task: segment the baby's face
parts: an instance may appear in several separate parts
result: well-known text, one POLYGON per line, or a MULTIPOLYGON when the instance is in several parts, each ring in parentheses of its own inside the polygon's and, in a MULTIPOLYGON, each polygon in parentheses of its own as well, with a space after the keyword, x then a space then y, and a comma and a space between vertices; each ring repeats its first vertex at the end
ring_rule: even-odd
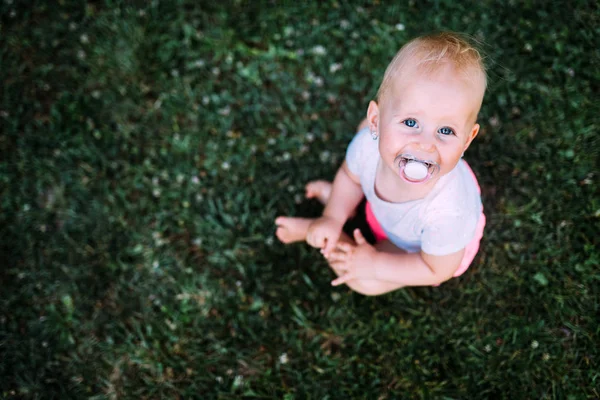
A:
POLYGON ((382 158, 386 165, 400 175, 401 173, 395 160, 401 154, 410 154, 422 160, 429 160, 439 164, 439 170, 432 178, 432 182, 451 171, 457 164, 462 155, 478 132, 480 126, 474 122, 480 107, 484 88, 476 82, 469 82, 460 77, 457 73, 449 68, 445 68, 432 74, 423 75, 417 72, 403 75, 388 92, 379 105, 372 103, 369 109, 369 115, 376 113, 376 118, 368 120, 375 123, 379 134, 379 150, 382 158))

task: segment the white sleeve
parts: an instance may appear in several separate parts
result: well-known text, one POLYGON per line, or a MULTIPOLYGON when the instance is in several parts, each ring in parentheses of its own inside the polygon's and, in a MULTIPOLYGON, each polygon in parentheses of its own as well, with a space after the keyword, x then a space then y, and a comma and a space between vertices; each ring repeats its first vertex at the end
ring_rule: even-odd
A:
POLYGON ((364 164, 365 152, 365 141, 371 140, 368 127, 365 127, 356 134, 351 142, 348 147, 346 152, 346 156, 345 160, 349 169, 354 175, 359 176, 364 164))

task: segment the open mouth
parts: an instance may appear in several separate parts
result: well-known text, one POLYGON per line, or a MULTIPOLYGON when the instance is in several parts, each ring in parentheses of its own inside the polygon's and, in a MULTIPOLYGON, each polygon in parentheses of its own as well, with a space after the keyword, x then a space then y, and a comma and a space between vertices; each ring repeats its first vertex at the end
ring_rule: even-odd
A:
POLYGON ((439 165, 435 161, 427 160, 422 160, 410 154, 403 153, 398 156, 395 161, 398 166, 401 177, 406 181, 410 183, 423 183, 428 181, 439 169, 439 165))

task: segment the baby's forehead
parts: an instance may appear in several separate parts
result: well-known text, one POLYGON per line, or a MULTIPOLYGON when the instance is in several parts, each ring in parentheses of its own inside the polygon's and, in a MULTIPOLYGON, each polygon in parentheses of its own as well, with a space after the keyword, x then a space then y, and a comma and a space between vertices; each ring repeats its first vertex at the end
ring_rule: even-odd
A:
POLYGON ((424 82, 430 83, 435 85, 446 86, 463 87, 469 96, 478 99, 482 99, 485 91, 486 82, 484 77, 476 71, 467 71, 457 68, 448 62, 447 64, 435 66, 434 68, 422 68, 418 65, 412 66, 407 66, 396 71, 392 79, 391 85, 391 90, 394 95, 400 95, 408 86, 421 84, 424 82))
POLYGON ((448 61, 443 62, 427 63, 412 62, 407 63, 397 70, 393 77, 393 82, 420 79, 430 79, 440 82, 449 81, 447 82, 460 81, 468 85, 479 86, 485 89, 486 82, 484 72, 475 67, 462 67, 448 61))
POLYGON ((466 119, 470 122, 475 123, 478 114, 481 107, 485 90, 485 83, 479 80, 464 76, 457 72, 450 69, 443 72, 437 71, 429 71, 415 70, 410 73, 396 76, 391 83, 389 92, 380 101, 384 102, 398 112, 406 106, 410 108, 416 99, 414 96, 418 96, 425 87, 434 89, 440 88, 440 100, 444 99, 445 105, 449 100, 452 108, 453 106, 460 107, 456 114, 466 115, 466 119), (450 98, 448 95, 449 91, 451 94, 450 98), (442 92, 447 94, 442 96, 442 92), (464 106, 459 106, 459 104, 464 104, 464 106))

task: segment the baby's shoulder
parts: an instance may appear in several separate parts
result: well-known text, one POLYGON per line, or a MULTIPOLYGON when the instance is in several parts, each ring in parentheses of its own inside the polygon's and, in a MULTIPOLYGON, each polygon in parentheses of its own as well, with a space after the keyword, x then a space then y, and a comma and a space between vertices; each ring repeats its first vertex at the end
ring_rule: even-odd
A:
POLYGON ((355 173, 360 169, 364 168, 365 164, 375 159, 374 157, 378 152, 377 141, 373 140, 368 127, 365 127, 356 133, 348 146, 346 153, 346 160, 351 168, 351 171, 355 173))
POLYGON ((371 137, 370 131, 368 127, 365 127, 360 130, 356 132, 351 142, 351 145, 355 142, 363 145, 370 142, 374 142, 371 137))

